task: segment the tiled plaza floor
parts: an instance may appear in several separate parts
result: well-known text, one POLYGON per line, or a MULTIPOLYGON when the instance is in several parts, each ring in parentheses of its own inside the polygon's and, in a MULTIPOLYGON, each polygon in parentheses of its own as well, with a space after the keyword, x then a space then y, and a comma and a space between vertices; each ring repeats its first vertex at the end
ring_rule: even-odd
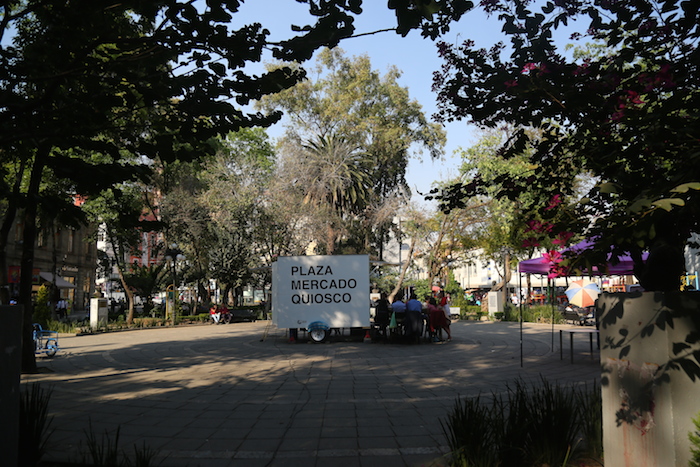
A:
POLYGON ((520 326, 516 323, 453 322, 453 340, 449 343, 408 345, 343 341, 317 344, 303 342, 289 343, 285 333, 264 322, 151 329, 82 336, 61 336, 61 352, 53 359, 39 358, 43 373, 21 377, 24 384, 36 381, 53 388, 50 408, 54 430, 46 460, 79 461, 86 448, 86 433, 90 428, 95 435, 120 432, 119 444, 129 453, 135 444, 159 451, 163 467, 276 466, 401 466, 440 465, 447 448, 441 424, 457 398, 502 391, 515 379, 538 380, 540 375, 553 382, 589 384, 600 377, 597 349, 591 356, 587 337, 576 336, 573 365, 569 360, 568 338, 564 343, 564 360, 560 360, 558 329, 570 326, 557 326, 553 335, 551 326, 524 323, 521 366, 520 326))

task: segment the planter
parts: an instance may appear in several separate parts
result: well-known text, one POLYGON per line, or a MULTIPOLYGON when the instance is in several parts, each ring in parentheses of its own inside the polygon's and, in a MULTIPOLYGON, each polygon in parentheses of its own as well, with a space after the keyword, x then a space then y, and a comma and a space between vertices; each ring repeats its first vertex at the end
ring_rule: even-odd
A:
POLYGON ((691 455, 688 433, 695 430, 691 420, 700 410, 700 368, 692 353, 700 351, 700 292, 661 293, 657 292, 636 293, 608 293, 600 295, 597 305, 599 320, 601 350, 604 450, 606 464, 617 466, 634 466, 687 465, 691 455))

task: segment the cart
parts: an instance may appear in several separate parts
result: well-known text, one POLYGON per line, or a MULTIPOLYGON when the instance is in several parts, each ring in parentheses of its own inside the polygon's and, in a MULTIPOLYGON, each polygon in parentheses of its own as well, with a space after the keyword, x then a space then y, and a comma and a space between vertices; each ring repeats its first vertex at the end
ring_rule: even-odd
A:
POLYGON ((35 354, 44 354, 50 358, 54 356, 59 349, 58 338, 58 332, 56 331, 44 330, 40 324, 34 322, 33 327, 33 337, 35 354))

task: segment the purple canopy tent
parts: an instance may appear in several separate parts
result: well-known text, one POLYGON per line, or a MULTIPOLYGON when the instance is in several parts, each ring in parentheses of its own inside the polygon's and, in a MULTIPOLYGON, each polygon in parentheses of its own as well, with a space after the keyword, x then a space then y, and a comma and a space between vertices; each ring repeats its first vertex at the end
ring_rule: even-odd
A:
MULTIPOLYGON (((619 256, 614 265, 608 255, 608 263, 605 268, 601 269, 595 267, 590 271, 585 271, 585 275, 609 276, 618 275, 634 275, 633 269, 634 265, 631 255, 619 256)), ((531 274, 548 275, 550 271, 551 262, 544 257, 540 257, 521 261, 518 268, 520 275, 520 287, 522 290, 522 273, 531 274)), ((568 252, 580 254, 594 246, 594 242, 590 240, 585 240, 564 250, 564 254, 568 252)), ((522 329, 522 300, 520 306, 520 322, 521 368, 523 365, 523 352, 522 348, 523 344, 522 329)), ((552 303, 552 351, 554 351, 554 306, 552 303)), ((644 253, 642 259, 646 261, 649 253, 644 253)))
MULTIPOLYGON (((585 275, 613 276, 624 275, 634 275, 633 268, 634 264, 630 255, 620 256, 614 265, 610 260, 604 270, 594 267, 592 271, 585 271, 585 275)), ((545 275, 549 274, 551 263, 543 257, 520 261, 518 269, 520 273, 524 273, 545 275)), ((589 249, 593 246, 594 242, 586 240, 564 250, 564 252, 581 253, 589 249)), ((645 262, 649 253, 644 253, 642 257, 645 262)))

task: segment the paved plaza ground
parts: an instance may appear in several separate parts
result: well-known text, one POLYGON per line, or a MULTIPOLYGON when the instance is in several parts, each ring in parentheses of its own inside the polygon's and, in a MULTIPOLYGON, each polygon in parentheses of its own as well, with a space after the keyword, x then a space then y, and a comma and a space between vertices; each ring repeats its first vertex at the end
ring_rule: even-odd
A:
POLYGON ((591 357, 587 336, 576 336, 573 365, 569 357, 568 337, 564 343, 564 360, 560 360, 558 330, 572 327, 555 325, 554 340, 551 325, 523 324, 522 359, 519 323, 460 321, 452 323, 453 340, 447 343, 410 345, 357 342, 289 343, 285 331, 261 321, 223 325, 198 325, 128 331, 83 336, 61 335, 61 351, 54 359, 38 358, 42 373, 22 376, 22 383, 39 382, 53 389, 50 406, 54 430, 46 460, 78 461, 86 448, 86 432, 90 426, 96 435, 120 432, 120 446, 130 453, 134 444, 158 450, 164 467, 275 466, 398 466, 443 465, 440 459, 448 450, 441 424, 457 398, 502 391, 519 376, 528 381, 544 377, 552 382, 590 384, 600 377, 597 349, 591 357))

